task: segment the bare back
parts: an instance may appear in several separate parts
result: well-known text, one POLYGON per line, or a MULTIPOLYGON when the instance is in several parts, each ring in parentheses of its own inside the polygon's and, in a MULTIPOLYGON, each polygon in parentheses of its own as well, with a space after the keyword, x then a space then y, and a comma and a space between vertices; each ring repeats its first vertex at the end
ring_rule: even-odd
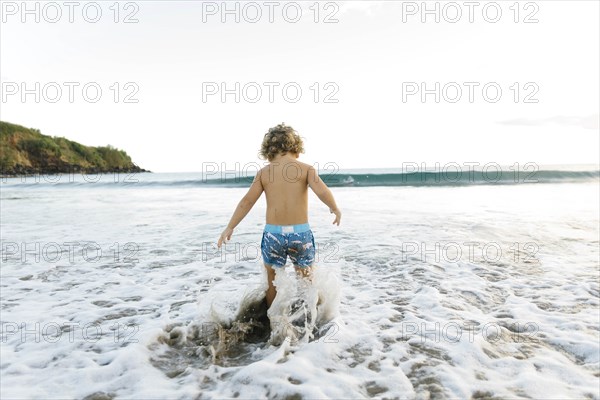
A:
POLYGON ((265 193, 267 204, 266 223, 276 225, 291 225, 308 223, 308 173, 310 166, 304 163, 287 159, 281 159, 272 162, 261 170, 261 183, 265 193))

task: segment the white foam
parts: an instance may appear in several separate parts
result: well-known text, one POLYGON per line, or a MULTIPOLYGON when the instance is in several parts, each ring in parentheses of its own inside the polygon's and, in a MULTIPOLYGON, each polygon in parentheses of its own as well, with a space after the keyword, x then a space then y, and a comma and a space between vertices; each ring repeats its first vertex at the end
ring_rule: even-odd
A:
MULTIPOLYGON (((266 277, 260 260, 251 258, 252 246, 240 257, 232 256, 223 261, 202 243, 214 240, 245 189, 41 189, 32 194, 18 188, 2 189, 3 198, 22 197, 2 202, 3 243, 93 241, 103 248, 103 257, 96 262, 74 261, 20 261, 18 255, 2 261, 0 291, 3 321, 0 398, 82 398, 98 391, 122 398, 259 398, 297 396, 305 398, 470 398, 475 393, 502 398, 599 398, 598 207, 598 184, 567 184, 563 185, 513 185, 509 187, 334 189, 345 216, 341 227, 331 226, 331 215, 311 196, 311 223, 321 254, 312 287, 305 291, 320 336, 294 341, 292 336, 277 346, 264 342, 244 344, 237 358, 213 358, 201 350, 193 331, 203 322, 232 325, 243 305, 255 303, 264 296, 266 277), (407 243, 496 242, 509 251, 512 244, 538 243, 540 247, 532 261, 514 260, 515 253, 506 253, 497 263, 478 258, 454 262, 408 255, 401 249, 407 243), (45 324, 79 323, 72 341, 66 331, 56 342, 46 335, 36 342, 35 335, 8 331, 23 322, 32 330, 36 321, 45 324), (412 327, 431 329, 437 324, 463 328, 461 339, 453 341, 452 329, 442 338, 412 327), (499 337, 467 334, 469 324, 481 328, 487 322, 498 329, 499 337), (122 261, 124 243, 138 243, 137 263, 122 261), (81 326, 101 326, 103 334, 92 340, 83 339, 81 326), (110 246, 120 243, 121 260, 116 262, 110 246), (537 331, 518 333, 527 323, 537 331), (140 327, 138 332, 124 329, 129 324, 140 327)), ((301 296, 292 268, 275 280, 280 294, 270 314, 284 319, 290 302, 301 296)), ((234 234, 233 242, 259 245, 265 203, 259 203, 234 234)))

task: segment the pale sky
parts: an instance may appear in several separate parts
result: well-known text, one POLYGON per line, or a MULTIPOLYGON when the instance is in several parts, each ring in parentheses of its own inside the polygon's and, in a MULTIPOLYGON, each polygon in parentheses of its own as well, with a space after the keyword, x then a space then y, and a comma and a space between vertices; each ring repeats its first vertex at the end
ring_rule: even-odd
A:
POLYGON ((157 172, 202 171, 202 162, 224 164, 231 170, 238 163, 255 162, 262 137, 268 128, 282 122, 292 125, 305 139, 306 154, 301 158, 312 164, 334 162, 341 168, 397 168, 404 162, 477 162, 559 164, 599 163, 599 1, 522 1, 477 2, 471 23, 465 2, 426 2, 431 9, 439 5, 440 23, 431 15, 422 23, 422 2, 380 1, 324 2, 277 2, 270 24, 268 2, 238 2, 240 23, 230 14, 221 22, 222 2, 178 1, 119 2, 119 22, 115 23, 115 1, 79 2, 73 13, 74 23, 69 23, 69 9, 61 2, 56 2, 63 15, 54 24, 57 8, 41 1, 28 3, 34 12, 23 16, 21 2, 3 1, 0 34, 1 119, 90 145, 112 145, 127 151, 139 166, 157 172), (220 95, 207 95, 212 82, 233 90, 237 81, 248 89, 237 104, 232 93, 222 103, 220 95), (437 81, 447 91, 437 104, 432 93, 422 103, 420 93, 408 96, 407 89, 434 89, 437 81), (102 88, 102 95, 96 104, 85 100, 81 88, 90 82, 102 88), (281 88, 290 82, 289 96, 295 96, 294 85, 303 89, 298 102, 285 101, 281 88), (40 103, 29 93, 22 102, 21 84, 34 91, 36 81, 40 83, 40 103), (487 84, 490 98, 499 86, 503 93, 495 104, 484 99, 481 88, 487 84), (285 5, 288 19, 295 17, 295 4, 302 4, 302 18, 296 23, 285 21, 282 9, 285 5), (84 20, 83 7, 91 21, 98 6, 103 13, 95 24, 84 20), (75 82, 73 103, 69 102, 69 88, 63 82, 75 82), (122 102, 137 86, 136 103, 122 102), (452 3, 461 8, 461 20, 451 23, 457 12, 452 3), (461 99, 452 104, 457 86, 463 91, 461 99), (262 91, 261 99, 252 104, 257 85, 262 91), (56 86, 61 87, 62 97, 53 104, 56 86), (269 86, 263 83, 272 82, 274 101, 269 103, 269 86), (263 12, 259 21, 251 23, 257 8, 263 12), (472 81, 473 103, 469 102, 469 86, 463 83, 472 81), (338 22, 324 24, 323 19, 331 14, 338 22), (496 23, 488 22, 494 19, 497 7, 503 12, 496 23), (34 4, 38 2, 40 21, 36 22, 34 4), (330 93, 337 104, 322 101, 330 93), (118 103, 113 101, 116 87, 120 87, 118 103), (319 101, 314 103, 315 87, 319 87, 319 101), (122 22, 129 15, 138 23, 122 22), (316 23, 314 9, 320 9, 316 23))

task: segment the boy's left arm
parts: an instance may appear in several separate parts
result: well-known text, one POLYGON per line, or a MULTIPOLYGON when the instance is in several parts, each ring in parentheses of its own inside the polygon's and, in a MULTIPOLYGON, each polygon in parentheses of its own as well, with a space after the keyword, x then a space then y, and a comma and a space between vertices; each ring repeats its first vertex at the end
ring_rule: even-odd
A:
POLYGON ((252 208, 264 190, 260 178, 260 170, 255 177, 248 191, 238 204, 231 218, 229 223, 219 238, 217 245, 220 248, 223 242, 230 240, 234 229, 239 224, 252 208))

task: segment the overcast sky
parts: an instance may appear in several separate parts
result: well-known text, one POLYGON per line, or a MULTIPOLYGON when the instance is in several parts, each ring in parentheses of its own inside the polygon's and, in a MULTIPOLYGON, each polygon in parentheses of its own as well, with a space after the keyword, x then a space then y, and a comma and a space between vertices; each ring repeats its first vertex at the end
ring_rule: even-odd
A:
POLYGON ((31 14, 23 13, 21 2, 3 2, 0 34, 1 120, 39 129, 45 134, 65 137, 87 145, 112 145, 126 150, 138 165, 156 172, 201 171, 203 163, 225 163, 230 170, 236 163, 256 162, 261 139, 268 128, 284 121, 296 128, 305 139, 305 162, 322 164, 333 161, 341 168, 399 167, 404 162, 477 162, 559 164, 599 163, 599 1, 556 1, 480 3, 471 9, 464 3, 426 2, 431 10, 438 6, 440 20, 436 23, 434 14, 423 14, 421 2, 364 1, 319 3, 237 3, 239 14, 223 14, 221 2, 167 1, 106 2, 81 2, 72 10, 62 3, 38 3, 38 23, 34 1, 29 4, 31 14), (231 91, 222 102, 221 82, 231 91), (301 4, 302 17, 295 23, 297 4, 301 4), (239 103, 235 102, 235 82, 239 82, 239 103), (103 91, 97 102, 93 102, 98 87, 103 91), (36 82, 40 84, 38 104, 35 97, 36 82), (33 90, 23 100, 22 88, 33 90), (421 99, 422 88, 431 92, 421 99), (435 102, 437 81, 439 102, 435 102))

